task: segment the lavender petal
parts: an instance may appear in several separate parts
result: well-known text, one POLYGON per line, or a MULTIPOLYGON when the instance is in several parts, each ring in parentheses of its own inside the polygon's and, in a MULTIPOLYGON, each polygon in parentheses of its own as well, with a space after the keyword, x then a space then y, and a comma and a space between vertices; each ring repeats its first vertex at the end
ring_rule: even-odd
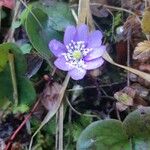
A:
POLYGON ((90 70, 95 69, 101 66, 102 66, 103 62, 104 64, 104 59, 102 58, 98 58, 90 61, 85 62, 85 66, 86 64, 85 68, 86 70, 90 70))
POLYGON ((66 52, 66 49, 64 45, 60 42, 56 40, 51 40, 49 44, 49 48, 53 54, 57 57, 61 56, 61 54, 66 52))
POLYGON ((83 79, 86 73, 86 70, 84 69, 77 69, 75 68, 73 69, 68 72, 72 79, 77 80, 79 80, 83 79))
POLYGON ((70 65, 66 63, 66 60, 63 55, 59 57, 55 60, 55 62, 54 63, 56 67, 60 69, 61 70, 66 71, 68 71, 74 68, 70 65))
POLYGON ((84 24, 80 25, 77 29, 77 35, 76 40, 79 41, 83 41, 87 42, 88 38, 88 26, 84 24))
POLYGON ((64 38, 64 44, 67 45, 72 41, 70 40, 74 40, 76 33, 76 28, 73 26, 68 26, 65 31, 64 38))
POLYGON ((100 46, 100 48, 94 48, 88 55, 87 53, 87 57, 86 55, 84 59, 86 61, 88 61, 101 57, 106 49, 106 46, 100 46))
POLYGON ((89 35, 88 44, 88 46, 86 47, 91 48, 97 48, 101 46, 102 41, 102 37, 103 37, 101 32, 97 30, 93 32, 89 35))

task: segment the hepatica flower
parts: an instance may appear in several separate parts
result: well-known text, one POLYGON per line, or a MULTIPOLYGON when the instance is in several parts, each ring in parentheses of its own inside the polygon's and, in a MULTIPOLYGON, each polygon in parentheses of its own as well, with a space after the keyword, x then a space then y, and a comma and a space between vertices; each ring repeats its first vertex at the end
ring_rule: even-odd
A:
POLYGON ((56 40, 51 40, 49 44, 49 47, 52 52, 57 58, 55 62, 54 63, 56 67, 64 71, 68 71, 68 72, 72 79, 77 80, 79 80, 83 78, 88 70, 90 70, 95 69, 101 66, 104 62, 102 56, 106 48, 102 43, 102 34, 101 32, 97 30, 93 32, 89 33, 89 31, 87 25, 82 24, 84 25, 78 26, 80 27, 69 26, 66 28, 64 36, 64 42, 62 43, 56 40))

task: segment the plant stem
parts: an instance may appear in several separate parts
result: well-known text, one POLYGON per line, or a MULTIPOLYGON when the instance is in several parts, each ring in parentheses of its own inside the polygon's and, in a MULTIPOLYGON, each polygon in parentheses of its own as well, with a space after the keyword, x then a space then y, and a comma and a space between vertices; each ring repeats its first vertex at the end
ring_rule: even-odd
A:
MULTIPOLYGON (((127 66, 130 67, 130 42, 128 38, 127 43, 127 66)), ((131 72, 127 71, 127 86, 130 86, 130 73, 131 72)))
POLYGON ((58 128, 56 130, 56 138, 57 136, 56 141, 57 145, 56 146, 56 150, 63 150, 63 124, 64 112, 63 108, 64 110, 64 105, 62 100, 64 96, 64 94, 65 92, 70 79, 70 77, 71 76, 67 75, 63 84, 62 89, 60 93, 60 98, 62 102, 58 111, 57 114, 58 117, 55 118, 58 119, 58 123, 57 121, 58 125, 58 128), (57 141, 58 139, 58 143, 57 141))
POLYGON ((16 136, 26 123, 30 118, 34 111, 37 107, 40 101, 39 99, 35 104, 30 112, 25 118, 24 120, 20 125, 15 131, 10 138, 8 144, 6 146, 5 150, 8 150, 12 142, 16 136))
MULTIPOLYGON (((18 95, 17 82, 16 77, 15 66, 14 59, 14 55, 10 53, 8 56, 9 63, 10 67, 10 69, 12 80, 13 89, 14 91, 13 96, 15 104, 16 107, 18 104, 18 95)), ((11 28, 10 28, 8 37, 7 42, 13 42, 13 38, 15 30, 16 29, 12 29, 14 28, 12 27, 17 18, 20 7, 20 2, 17 1, 16 4, 14 13, 12 21, 11 28)))
POLYGON ((59 119, 58 125, 59 127, 59 145, 58 150, 63 150, 63 127, 64 113, 64 106, 63 101, 60 107, 58 113, 59 113, 59 117, 58 115, 59 119))
POLYGON ((18 1, 17 0, 14 10, 13 17, 11 27, 9 31, 9 33, 8 37, 7 42, 13 42, 14 32, 15 32, 15 28, 13 28, 13 24, 14 24, 18 17, 18 15, 20 8, 21 3, 18 1))
MULTIPOLYGON (((58 100, 59 100, 54 110, 52 111, 53 110, 49 110, 49 111, 41 123, 40 126, 35 132, 31 138, 30 142, 29 149, 30 150, 32 149, 32 145, 33 141, 34 138, 37 134, 42 128, 46 123, 48 123, 51 118, 56 114, 62 103, 62 100, 64 96, 64 94, 66 90, 67 86, 69 82, 70 77, 71 76, 67 75, 62 85, 62 87, 59 94, 58 100)), ((58 150, 57 148, 56 150, 58 150)))
POLYGON ((10 53, 9 52, 8 57, 10 69, 12 80, 13 90, 13 94, 14 102, 17 107, 18 104, 18 92, 17 88, 16 75, 14 61, 14 55, 10 53))

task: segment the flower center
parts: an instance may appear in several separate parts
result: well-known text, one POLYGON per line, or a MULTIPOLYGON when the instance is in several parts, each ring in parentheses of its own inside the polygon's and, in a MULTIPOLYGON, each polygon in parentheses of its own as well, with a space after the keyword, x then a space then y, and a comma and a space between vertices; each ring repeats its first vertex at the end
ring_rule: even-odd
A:
POLYGON ((92 48, 88 48, 86 47, 86 43, 83 41, 78 41, 76 42, 72 40, 71 43, 70 42, 67 46, 66 44, 67 52, 68 53, 63 53, 64 56, 66 60, 66 64, 67 63, 72 66, 76 68, 80 69, 85 67, 84 57, 91 51, 92 51, 92 48))
POLYGON ((75 50, 73 53, 73 57, 77 59, 81 59, 82 57, 82 55, 80 51, 75 50))

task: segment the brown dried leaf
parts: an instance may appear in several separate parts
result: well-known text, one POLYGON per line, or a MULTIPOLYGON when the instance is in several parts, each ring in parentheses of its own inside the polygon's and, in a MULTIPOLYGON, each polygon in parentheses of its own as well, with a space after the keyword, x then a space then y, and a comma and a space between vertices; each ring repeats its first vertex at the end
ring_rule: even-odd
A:
POLYGON ((143 64, 139 66, 139 69, 142 71, 150 73, 150 64, 144 64, 143 66, 143 64))
POLYGON ((91 6, 90 9, 91 7, 91 11, 94 16, 101 17, 108 17, 109 13, 107 9, 102 6, 97 7, 99 6, 91 6))
POLYGON ((127 109, 128 107, 129 106, 122 104, 124 103, 118 102, 117 101, 116 106, 117 110, 121 111, 121 112, 127 109))
POLYGON ((49 83, 46 83, 45 87, 41 94, 39 95, 38 100, 40 101, 37 107, 34 111, 34 113, 33 113, 35 117, 42 121, 44 116, 46 115, 47 111, 53 111, 57 105, 58 103, 59 105, 58 99, 58 95, 59 97, 60 90, 62 87, 61 85, 56 82, 52 83, 48 82, 49 83))
POLYGON ((141 61, 146 60, 148 60, 150 57, 150 41, 143 41, 145 42, 140 42, 135 49, 133 55, 133 59, 138 60, 143 60, 141 61))
MULTIPOLYGON (((94 16, 101 17, 106 17, 110 14, 109 13, 106 8, 102 7, 104 6, 91 5, 91 11, 94 16)), ((103 5, 107 4, 107 0, 91 0, 91 3, 97 3, 103 5)))
POLYGON ((142 33, 141 25, 139 21, 136 16, 132 16, 134 15, 130 16, 129 16, 124 24, 123 29, 124 27, 123 36, 125 39, 126 41, 127 39, 133 42, 134 40, 135 44, 134 45, 141 41, 142 33))
POLYGON ((149 90, 143 87, 139 84, 134 84, 129 87, 125 87, 124 89, 120 91, 115 93, 114 96, 119 102, 116 103, 116 106, 119 111, 123 111, 129 106, 136 106, 134 107, 143 106, 147 106, 148 104, 146 100, 148 100, 149 90))
POLYGON ((143 98, 139 97, 138 97, 134 99, 134 106, 137 106, 138 109, 140 106, 148 106, 148 104, 143 98))
POLYGON ((132 106, 133 104, 133 99, 135 95, 135 91, 129 87, 125 87, 124 89, 120 91, 115 93, 114 96, 115 100, 116 99, 123 104, 128 106, 132 106))
POLYGON ((142 28, 144 33, 149 34, 150 34, 150 7, 148 8, 144 11, 142 22, 142 28))
POLYGON ((144 9, 145 5, 144 1, 142 0, 131 0, 133 1, 129 0, 122 0, 122 7, 133 11, 134 12, 138 13, 136 14, 141 14, 144 9))
POLYGON ((144 87, 137 83, 134 84, 131 85, 131 86, 135 91, 137 96, 140 97, 144 98, 145 99, 150 101, 150 96, 149 98, 150 90, 144 87))
POLYGON ((59 98, 59 94, 62 87, 61 85, 56 82, 52 83, 54 84, 47 84, 46 87, 43 92, 41 96, 41 102, 43 105, 47 110, 51 110, 55 109, 55 105, 57 105, 59 99, 57 98, 59 98))

